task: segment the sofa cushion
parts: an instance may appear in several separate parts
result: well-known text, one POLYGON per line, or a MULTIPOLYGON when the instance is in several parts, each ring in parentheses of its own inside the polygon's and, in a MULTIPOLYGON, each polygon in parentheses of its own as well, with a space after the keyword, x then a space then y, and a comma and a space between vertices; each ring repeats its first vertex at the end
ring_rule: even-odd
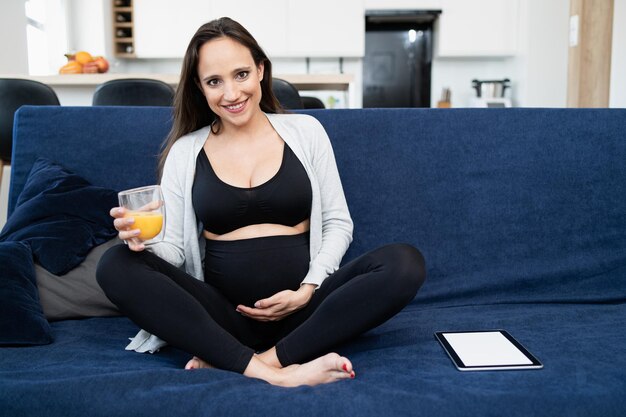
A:
POLYGON ((49 321, 92 317, 103 317, 120 315, 119 310, 106 296, 96 281, 95 273, 98 261, 104 252, 121 241, 115 238, 92 249, 82 263, 64 275, 60 277, 51 273, 36 263, 35 268, 36 278, 41 306, 46 317, 49 321))
POLYGON ((0 236, 0 241, 23 241, 29 244, 37 262, 53 274, 63 275, 81 263, 92 248, 107 241, 116 235, 112 220, 109 214, 109 209, 117 204, 117 195, 115 191, 106 188, 93 186, 83 178, 44 158, 40 158, 35 161, 17 203, 16 208, 9 218, 0 236))
POLYGON ((0 345, 38 345, 52 343, 52 331, 41 309, 35 281, 35 274, 33 260, 30 248, 27 244, 20 242, 0 242, 0 262, 2 266, 0 274, 0 345))

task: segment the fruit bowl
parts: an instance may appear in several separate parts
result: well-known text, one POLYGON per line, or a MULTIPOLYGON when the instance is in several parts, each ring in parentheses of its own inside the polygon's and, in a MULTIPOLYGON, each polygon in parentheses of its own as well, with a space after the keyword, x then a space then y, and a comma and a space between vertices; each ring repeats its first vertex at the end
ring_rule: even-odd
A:
POLYGON ((59 74, 77 74, 86 73, 90 74, 103 73, 107 72, 109 68, 109 62, 102 56, 93 56, 89 53, 85 51, 78 51, 80 52, 64 54, 69 61, 59 69, 59 74))

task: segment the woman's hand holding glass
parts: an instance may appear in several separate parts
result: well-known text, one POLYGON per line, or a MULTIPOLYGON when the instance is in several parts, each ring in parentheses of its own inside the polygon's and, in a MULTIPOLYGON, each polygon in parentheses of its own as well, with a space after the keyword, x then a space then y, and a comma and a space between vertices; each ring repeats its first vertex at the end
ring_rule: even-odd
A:
POLYGON ((118 194, 119 202, 120 206, 112 209, 110 213, 114 219, 114 226, 119 233, 119 238, 125 242, 132 251, 142 251, 147 246, 163 240, 165 221, 165 213, 164 202, 160 186, 156 185, 123 191, 118 194))

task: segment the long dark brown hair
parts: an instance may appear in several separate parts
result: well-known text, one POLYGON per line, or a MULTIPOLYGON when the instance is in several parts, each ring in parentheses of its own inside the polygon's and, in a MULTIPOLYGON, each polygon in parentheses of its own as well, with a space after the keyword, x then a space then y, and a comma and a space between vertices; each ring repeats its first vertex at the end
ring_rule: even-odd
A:
POLYGON ((159 158, 158 169, 158 177, 161 178, 165 161, 173 144, 180 138, 185 135, 215 122, 216 133, 219 129, 219 119, 210 108, 200 88, 201 84, 197 73, 199 58, 199 49, 207 42, 222 37, 227 37, 239 43, 248 48, 257 67, 262 63, 264 67, 264 75, 261 83, 262 97, 260 103, 261 110, 267 113, 281 113, 282 109, 272 90, 272 65, 267 56, 252 35, 239 23, 227 17, 223 17, 202 25, 193 36, 188 46, 183 60, 180 79, 174 98, 173 121, 172 128, 165 141, 164 146, 159 158))

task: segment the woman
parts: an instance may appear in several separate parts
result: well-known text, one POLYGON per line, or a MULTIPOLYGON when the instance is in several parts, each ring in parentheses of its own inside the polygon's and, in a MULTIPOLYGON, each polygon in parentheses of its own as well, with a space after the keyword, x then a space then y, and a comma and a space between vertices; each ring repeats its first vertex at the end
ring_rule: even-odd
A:
POLYGON ((168 216, 164 241, 146 248, 121 207, 110 210, 120 238, 128 244, 111 248, 102 258, 97 271, 98 281, 110 300, 143 329, 127 349, 142 351, 158 349, 160 339, 193 355, 185 369, 214 366, 283 386, 314 385, 356 377, 350 360, 328 351, 389 319, 411 301, 425 278, 422 254, 409 245, 390 245, 374 250, 339 268, 340 262, 352 239, 352 226, 330 142, 321 124, 308 115, 282 114, 271 89, 271 63, 251 35, 234 20, 223 18, 202 25, 193 37, 186 52, 176 97, 174 123, 161 158, 161 182, 168 216))

